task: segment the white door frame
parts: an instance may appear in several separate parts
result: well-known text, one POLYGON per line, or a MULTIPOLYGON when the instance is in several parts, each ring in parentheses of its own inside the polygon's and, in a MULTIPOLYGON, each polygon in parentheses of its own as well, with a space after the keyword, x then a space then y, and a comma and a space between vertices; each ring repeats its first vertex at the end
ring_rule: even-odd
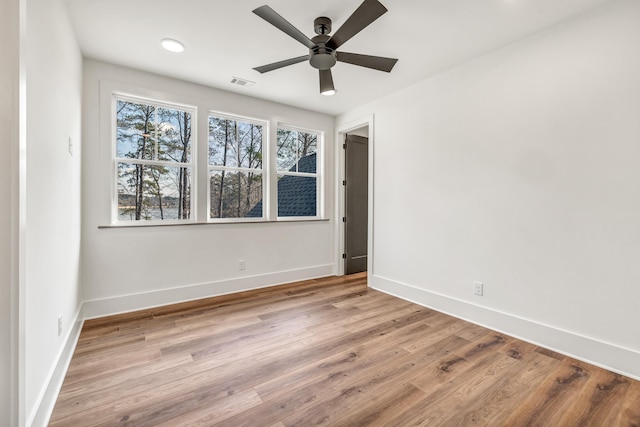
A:
POLYGON ((337 125, 335 139, 336 143, 335 158, 336 171, 335 190, 336 197, 335 204, 335 229, 334 250, 335 256, 334 269, 335 274, 339 276, 344 275, 344 260, 341 255, 345 252, 345 231, 342 219, 345 215, 345 189, 343 183, 345 176, 345 150, 341 147, 344 143, 346 134, 354 130, 364 127, 368 127, 368 207, 367 260, 367 275, 369 284, 374 268, 373 237, 373 229, 374 217, 373 213, 374 199, 374 189, 373 185, 374 169, 374 114, 364 118, 337 125))

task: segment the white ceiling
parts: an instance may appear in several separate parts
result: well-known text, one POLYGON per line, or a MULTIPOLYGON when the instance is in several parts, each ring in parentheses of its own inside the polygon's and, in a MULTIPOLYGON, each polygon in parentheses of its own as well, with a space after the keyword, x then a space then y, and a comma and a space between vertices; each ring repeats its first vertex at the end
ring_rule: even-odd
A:
POLYGON ((329 98, 319 94, 318 72, 305 62, 263 74, 253 71, 253 67, 307 54, 307 48, 250 12, 266 3, 309 37, 314 36, 313 21, 318 15, 332 18, 334 33, 360 4, 362 0, 181 0, 66 0, 82 51, 85 56, 294 106, 336 115, 552 26, 613 0, 380 0, 390 10, 341 47, 341 51, 400 58, 390 74, 338 62, 332 70, 337 94, 329 98), (177 38, 186 46, 185 52, 178 54, 165 51, 158 42, 165 37, 177 38), (257 82, 253 87, 241 87, 230 83, 233 76, 257 82))

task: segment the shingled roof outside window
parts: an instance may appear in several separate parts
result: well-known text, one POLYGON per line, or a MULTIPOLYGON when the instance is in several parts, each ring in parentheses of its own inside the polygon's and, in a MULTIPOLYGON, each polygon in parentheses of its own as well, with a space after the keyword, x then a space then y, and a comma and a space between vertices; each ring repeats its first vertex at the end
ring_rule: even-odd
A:
MULTIPOLYGON (((316 183, 317 177, 309 177, 286 175, 278 179, 278 217, 312 217, 317 216, 317 204, 316 183)), ((316 173, 317 155, 314 153, 301 158, 298 163, 289 169, 290 173, 298 171, 308 173, 316 173)), ((248 217, 262 217, 262 199, 245 215, 248 217)))

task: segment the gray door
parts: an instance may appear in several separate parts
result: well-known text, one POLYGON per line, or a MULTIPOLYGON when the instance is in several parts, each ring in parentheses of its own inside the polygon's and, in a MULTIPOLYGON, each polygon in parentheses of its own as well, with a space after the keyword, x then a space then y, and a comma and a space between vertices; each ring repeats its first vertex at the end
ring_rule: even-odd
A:
POLYGON ((368 138, 347 134, 345 144, 345 223, 345 274, 351 274, 367 270, 367 256, 368 216, 368 138))

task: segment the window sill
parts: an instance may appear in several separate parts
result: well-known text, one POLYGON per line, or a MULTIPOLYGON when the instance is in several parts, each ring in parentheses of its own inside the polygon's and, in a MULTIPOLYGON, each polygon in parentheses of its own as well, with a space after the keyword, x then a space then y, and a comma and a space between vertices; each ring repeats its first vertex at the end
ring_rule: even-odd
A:
POLYGON ((171 223, 161 224, 157 223, 149 224, 140 223, 124 224, 101 225, 96 228, 100 229, 129 228, 167 227, 199 226, 222 225, 228 225, 232 224, 236 225, 251 224, 272 224, 281 223, 304 222, 327 222, 331 220, 328 218, 313 218, 307 219, 291 217, 292 218, 284 218, 276 220, 264 220, 232 221, 198 222, 171 223))

